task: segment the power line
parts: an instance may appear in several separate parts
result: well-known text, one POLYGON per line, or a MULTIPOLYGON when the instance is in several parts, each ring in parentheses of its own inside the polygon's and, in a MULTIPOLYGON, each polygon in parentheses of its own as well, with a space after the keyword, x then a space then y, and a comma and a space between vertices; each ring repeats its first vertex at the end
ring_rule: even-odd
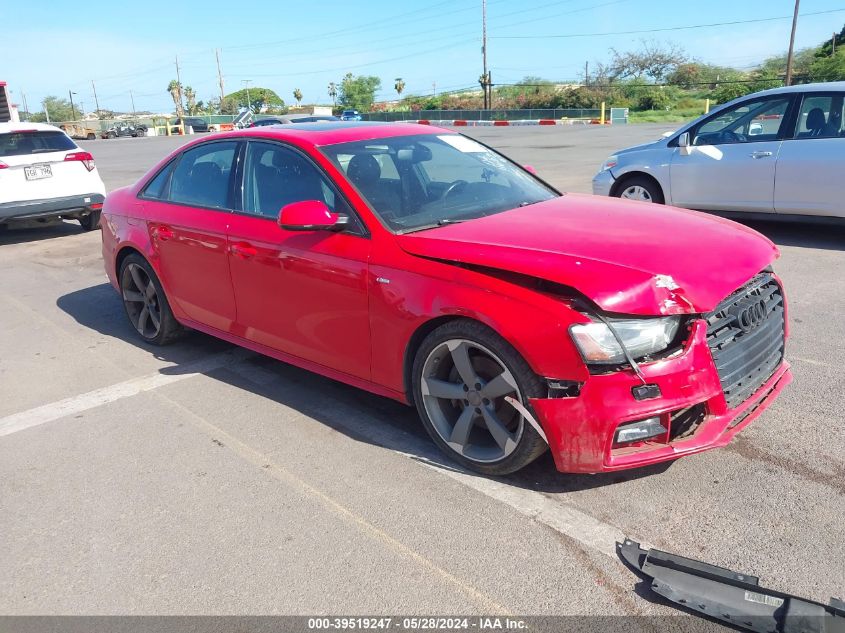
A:
MULTIPOLYGON (((494 39, 560 39, 639 34, 706 28, 768 22, 794 18, 792 15, 715 23, 638 30, 591 33, 579 33, 548 35, 525 35, 493 36, 494 39)), ((823 11, 804 13, 799 17, 805 17, 843 12, 845 9, 833 9, 823 11)))

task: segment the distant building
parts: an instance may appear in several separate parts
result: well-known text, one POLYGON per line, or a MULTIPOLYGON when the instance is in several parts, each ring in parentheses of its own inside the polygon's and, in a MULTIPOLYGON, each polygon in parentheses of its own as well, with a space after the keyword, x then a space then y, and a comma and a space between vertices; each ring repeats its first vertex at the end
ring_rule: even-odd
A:
POLYGON ((19 122, 18 106, 10 101, 6 82, 0 80, 0 123, 7 122, 19 122))

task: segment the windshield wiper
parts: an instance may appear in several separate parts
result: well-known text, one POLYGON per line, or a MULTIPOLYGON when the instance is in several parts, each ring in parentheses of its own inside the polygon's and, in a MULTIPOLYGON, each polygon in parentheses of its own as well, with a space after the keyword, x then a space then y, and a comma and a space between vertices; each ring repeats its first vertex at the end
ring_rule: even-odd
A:
POLYGON ((456 224, 461 223, 467 221, 466 219, 451 219, 445 218, 447 219, 442 219, 437 221, 435 226, 443 226, 451 224, 456 224))
POLYGON ((444 218, 432 223, 400 230, 399 234, 406 234, 439 227, 465 222, 469 219, 452 219, 444 218))

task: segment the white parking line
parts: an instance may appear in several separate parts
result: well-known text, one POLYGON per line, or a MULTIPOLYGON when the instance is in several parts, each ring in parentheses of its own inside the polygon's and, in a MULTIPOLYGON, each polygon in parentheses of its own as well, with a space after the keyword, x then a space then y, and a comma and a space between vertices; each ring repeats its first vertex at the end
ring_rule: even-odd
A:
POLYGON ((53 421, 166 385, 185 380, 210 371, 242 361, 255 354, 244 349, 237 349, 210 356, 195 362, 183 365, 168 365, 154 373, 115 384, 25 411, 9 415, 0 419, 0 436, 4 436, 53 421), (164 373, 169 369, 176 369, 175 373, 164 373))

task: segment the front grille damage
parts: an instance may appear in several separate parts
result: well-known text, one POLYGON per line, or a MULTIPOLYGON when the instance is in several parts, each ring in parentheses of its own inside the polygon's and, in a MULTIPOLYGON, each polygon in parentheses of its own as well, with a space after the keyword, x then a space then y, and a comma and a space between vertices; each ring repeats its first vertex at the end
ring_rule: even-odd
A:
POLYGON ((728 407, 732 409, 743 403, 759 389, 774 373, 783 360, 785 341, 784 303, 782 290, 772 274, 764 272, 756 276, 747 284, 720 303, 714 311, 703 316, 707 322, 707 341, 719 375, 722 388, 728 407))

